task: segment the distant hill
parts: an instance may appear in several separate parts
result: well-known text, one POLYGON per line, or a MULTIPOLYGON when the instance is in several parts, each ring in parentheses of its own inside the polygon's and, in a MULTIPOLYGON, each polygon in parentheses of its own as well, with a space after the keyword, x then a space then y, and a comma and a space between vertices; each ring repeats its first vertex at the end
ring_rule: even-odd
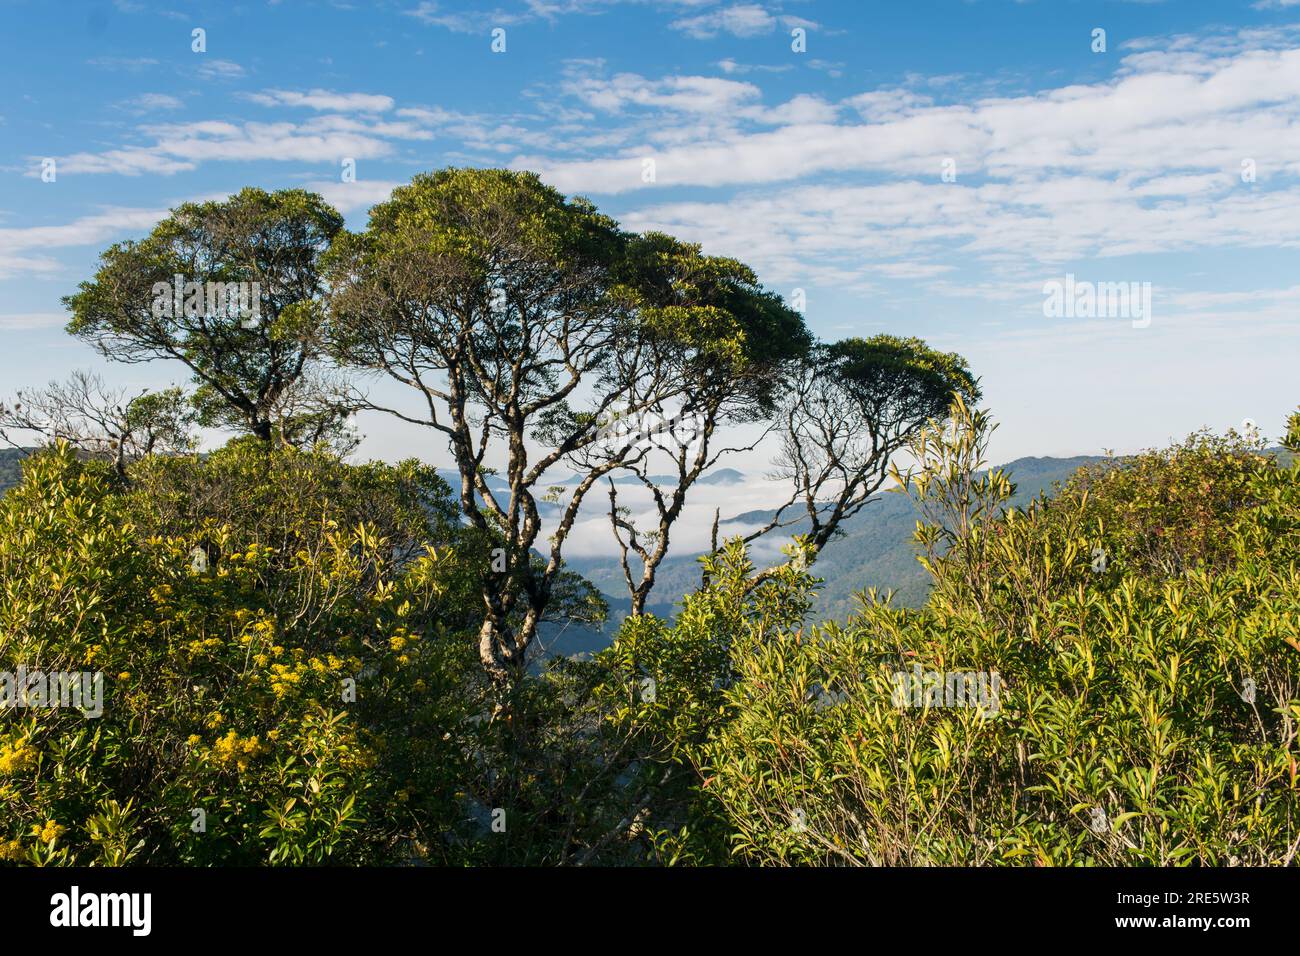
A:
POLYGON ((10 487, 17 484, 21 479, 21 461, 31 451, 28 449, 0 448, 0 494, 2 494, 10 487))
MULTIPOLYGON (((826 545, 812 569, 824 581, 815 610, 818 619, 845 619, 857 609, 855 594, 870 587, 895 591, 894 602, 913 608, 924 603, 930 589, 929 577, 917 560, 917 550, 912 538, 918 516, 908 496, 892 493, 879 496, 843 526, 846 534, 826 545)), ((1017 487, 1010 504, 1023 506, 1040 493, 1051 492, 1056 483, 1065 481, 1080 467, 1103 459, 1098 456, 1079 456, 1068 458, 1026 457, 1001 466, 1017 487)))

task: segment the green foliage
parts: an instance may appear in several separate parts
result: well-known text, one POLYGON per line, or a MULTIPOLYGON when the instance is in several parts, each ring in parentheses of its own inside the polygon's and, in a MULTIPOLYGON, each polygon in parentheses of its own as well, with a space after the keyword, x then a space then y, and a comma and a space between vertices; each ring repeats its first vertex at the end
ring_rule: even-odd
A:
POLYGON ((908 487, 926 518, 917 534, 937 583, 929 605, 913 612, 873 601, 845 626, 829 625, 810 634, 792 623, 729 658, 733 680, 701 752, 714 829, 728 832, 733 853, 749 862, 935 865, 1024 864, 1274 865, 1294 862, 1300 840, 1296 726, 1300 718, 1300 570, 1296 549, 1300 515, 1300 470, 1283 471, 1239 445, 1195 437, 1183 446, 1106 469, 1101 482, 1085 472, 1055 501, 1001 511, 1012 489, 998 473, 973 478, 991 424, 984 415, 955 407, 950 430, 931 429, 914 450, 920 468, 908 487), (996 672, 1002 684, 994 707, 899 706, 895 674, 921 672, 996 672), (1112 526, 1108 520, 1147 499, 1165 524, 1112 526), (1190 528, 1189 540, 1164 547, 1156 527, 1190 528), (1094 559, 1097 546, 1111 555, 1104 567, 1094 559))
POLYGON ((698 244, 685 243, 663 233, 651 232, 628 239, 618 292, 636 308, 638 329, 666 354, 660 360, 676 375, 693 383, 691 401, 698 406, 709 407, 708 392, 717 391, 739 403, 752 403, 760 410, 770 414, 787 364, 808 354, 813 342, 800 314, 786 305, 778 295, 763 289, 752 269, 736 259, 703 255, 698 244))
MULTIPOLYGON (((468 644, 453 631, 459 608, 445 603, 467 587, 451 546, 407 558, 371 526, 338 522, 364 498, 399 513, 395 498, 421 483, 411 469, 350 468, 319 456, 267 450, 256 445, 229 448, 206 462, 176 460, 144 463, 145 481, 178 482, 178 471, 200 489, 219 474, 227 491, 258 474, 280 492, 263 502, 279 510, 257 533, 211 500, 207 517, 176 511, 173 501, 141 493, 117 494, 104 465, 79 460, 64 446, 27 460, 24 481, 0 502, 0 668, 104 672, 103 716, 93 719, 65 709, 28 709, 6 724, 0 743, 0 786, 7 808, 0 841, 8 858, 45 863, 358 863, 448 856, 460 809, 452 781, 463 774, 472 745, 477 669, 468 644), (301 498, 283 492, 289 477, 304 479, 301 498), (193 832, 198 809, 205 813, 206 832, 193 832), (210 557, 206 568, 192 556, 197 546, 210 557)), ((436 497, 441 489, 425 485, 410 497, 436 497)))
POLYGON ((737 665, 783 634, 797 630, 809 606, 814 581, 800 569, 810 554, 806 540, 795 543, 789 550, 792 560, 756 584, 753 566, 741 542, 733 539, 716 554, 700 559, 710 583, 687 598, 672 625, 648 614, 626 618, 609 649, 595 663, 607 675, 595 692, 602 710, 602 729, 634 754, 618 798, 636 794, 624 830, 633 821, 646 846, 646 859, 670 863, 719 863, 727 860, 728 833, 712 810, 711 781, 700 776, 707 749, 723 727, 736 717, 729 695, 737 680, 737 665))
POLYGON ((1273 471, 1273 464, 1261 452, 1261 442, 1232 433, 1223 438, 1202 430, 1175 446, 1080 470, 1056 498, 1056 509, 1082 509, 1098 529, 1104 529, 1107 542, 1123 565, 1146 576, 1173 577, 1195 568, 1221 572, 1234 562, 1234 540, 1223 532, 1238 514, 1259 504, 1255 484, 1260 475, 1273 471))
POLYGON ((879 427, 885 428, 894 415, 901 413, 907 420, 921 422, 945 416, 955 396, 971 403, 980 397, 980 388, 964 359, 956 353, 941 353, 927 346, 922 340, 881 334, 868 339, 848 338, 825 346, 823 371, 838 380, 860 408, 873 410, 879 427))
MULTIPOLYGON (((615 224, 582 199, 567 200, 530 172, 450 168, 418 176, 372 209, 366 232, 340 235, 326 259, 335 291, 331 301, 333 347, 342 360, 366 369, 385 369, 385 355, 394 350, 423 356, 433 368, 447 365, 448 356, 469 348, 489 367, 534 348, 521 317, 558 310, 582 317, 606 308, 608 277, 623 244, 615 224), (465 312, 487 315, 494 304, 517 318, 501 325, 497 336, 462 320, 465 312)), ((541 380, 529 383, 529 396, 549 384, 541 380)))
MULTIPOLYGON (((529 172, 445 168, 397 189, 356 236, 318 195, 248 189, 225 201, 180 206, 145 239, 109 247, 94 278, 68 299, 70 330, 119 361, 171 358, 187 364, 198 386, 192 402, 176 389, 121 404, 108 435, 89 376, 41 406, 7 409, 7 424, 84 444, 81 455, 62 441, 23 462, 23 480, 0 498, 0 671, 102 673, 103 715, 37 706, 13 712, 0 730, 0 861, 89 865, 536 864, 1270 865, 1294 863, 1300 843, 1300 463, 1300 412, 1291 420, 1282 467, 1247 436, 1197 434, 1173 448, 1083 468, 1051 496, 1021 504, 1008 474, 985 467, 992 422, 964 359, 894 335, 814 344, 801 318, 742 264, 660 234, 630 235, 584 199, 568 199, 529 172), (650 463, 596 446, 595 427, 611 414, 682 410, 706 419, 697 460, 678 459, 680 492, 717 459, 706 448, 719 422, 765 420, 778 430, 792 497, 763 523, 786 528, 785 509, 806 509, 786 563, 759 571, 739 539, 703 559, 704 582, 672 621, 634 612, 595 660, 539 662, 527 655, 543 620, 599 621, 605 602, 560 556, 582 497, 599 479, 650 463), (914 537, 934 586, 924 608, 900 608, 871 591, 846 623, 805 624, 817 586, 808 565, 884 484, 890 459, 907 445, 915 469, 893 475, 919 517, 914 537), (427 426, 448 442, 463 483, 455 492, 421 463, 345 465, 334 450, 349 442, 340 389, 321 369, 327 347, 339 363, 411 385, 428 406, 427 426), (261 320, 250 326, 220 307, 156 310, 157 285, 183 281, 262 284, 261 320), (900 693, 900 675, 985 674, 994 697, 980 703, 900 693), (189 454, 191 415, 247 434, 208 456, 189 454), (552 491, 548 548, 535 492, 565 462, 586 480, 552 491), (484 462, 502 458, 504 485, 490 486, 484 462)), ((683 501, 655 494, 662 522, 640 540, 665 544, 683 501)))
POLYGON ((320 258, 343 226, 342 216, 315 194, 300 190, 267 191, 248 187, 226 200, 179 205, 145 239, 114 244, 103 253, 96 275, 63 301, 72 314, 67 331, 84 339, 109 358, 131 362, 162 358, 180 361, 190 369, 198 388, 193 400, 204 425, 236 428, 268 441, 273 436, 297 445, 339 436, 343 428, 342 410, 319 375, 324 286, 320 258), (258 283, 257 321, 252 323, 206 297, 208 283, 258 283), (176 310, 172 297, 190 293, 175 287, 178 277, 182 284, 196 283, 197 308, 176 310))

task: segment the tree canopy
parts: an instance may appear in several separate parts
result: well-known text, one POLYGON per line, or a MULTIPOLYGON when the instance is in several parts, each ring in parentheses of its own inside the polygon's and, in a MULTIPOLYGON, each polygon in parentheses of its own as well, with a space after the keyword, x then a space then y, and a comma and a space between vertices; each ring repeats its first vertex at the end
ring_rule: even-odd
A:
POLYGON ((295 445, 321 437, 338 427, 342 414, 319 386, 323 318, 321 257, 344 224, 341 216, 317 195, 303 190, 266 191, 248 187, 226 200, 179 205, 142 240, 117 243, 103 252, 96 275, 63 301, 72 314, 67 331, 91 343, 108 358, 129 363, 171 358, 187 367, 198 389, 194 399, 203 424, 231 427, 269 441, 274 435, 295 445))

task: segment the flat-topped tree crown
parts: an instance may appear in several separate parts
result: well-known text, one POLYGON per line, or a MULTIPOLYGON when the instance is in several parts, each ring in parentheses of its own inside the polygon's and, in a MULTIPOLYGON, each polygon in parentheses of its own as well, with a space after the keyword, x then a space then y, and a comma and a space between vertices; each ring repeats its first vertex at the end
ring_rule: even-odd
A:
POLYGON ((979 400, 980 389, 964 358, 958 354, 938 352, 920 339, 881 334, 870 338, 847 338, 825 346, 819 364, 824 375, 833 377, 848 398, 870 417, 878 429, 901 428, 913 431, 930 418, 945 418, 954 395, 960 395, 967 401, 979 400))

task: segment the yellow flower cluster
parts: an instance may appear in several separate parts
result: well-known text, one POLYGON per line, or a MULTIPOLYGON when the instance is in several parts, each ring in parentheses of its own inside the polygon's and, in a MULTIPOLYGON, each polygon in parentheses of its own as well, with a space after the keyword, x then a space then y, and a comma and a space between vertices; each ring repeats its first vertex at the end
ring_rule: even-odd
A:
MULTIPOLYGON (((237 624, 244 625, 244 629, 239 638, 239 642, 246 647, 251 645, 256 641, 264 641, 268 642, 275 637, 276 623, 272 617, 259 614, 256 619, 248 623, 254 614, 245 609, 241 609, 235 615, 237 624)), ((275 656, 280 656, 284 651, 283 647, 276 646, 271 648, 275 656)), ((264 658, 266 654, 259 654, 259 658, 264 658)))
POLYGON ((407 628, 399 627, 390 638, 389 643, 390 649, 395 652, 401 652, 409 646, 416 643, 420 640, 420 634, 411 633, 407 628))
POLYGON ((333 654, 327 654, 324 658, 314 657, 290 665, 274 662, 270 666, 270 682, 271 690, 278 698, 282 698, 301 685, 303 678, 310 674, 320 677, 336 676, 345 673, 354 673, 360 666, 356 660, 346 661, 333 654))
POLYGON ((271 689, 277 698, 281 698, 286 695, 300 683, 306 671, 304 665, 295 665, 291 667, 284 664, 276 663, 271 665, 271 689))
POLYGON ((216 637, 212 637, 201 641, 196 640, 191 642, 186 646, 191 658, 220 647, 223 643, 221 639, 216 637))
POLYGON ((30 746, 26 737, 21 737, 11 743, 0 746, 0 774, 14 773, 28 769, 35 764, 37 754, 34 748, 30 746))
POLYGON ((26 857, 21 841, 16 840, 0 841, 0 861, 22 862, 26 857))
POLYGON ((43 827, 38 824, 32 826, 32 834, 38 838, 41 842, 49 843, 54 841, 66 831, 66 828, 58 824, 53 820, 48 820, 43 827))
POLYGON ((216 740, 212 749, 212 756, 217 763, 227 767, 233 763, 240 772, 248 768, 249 760, 266 752, 267 748, 261 742, 258 736, 240 738, 235 730, 229 730, 226 735, 216 740))
POLYGON ((258 562, 259 558, 272 556, 276 550, 269 546, 263 546, 253 543, 243 552, 234 551, 224 556, 224 560, 233 563, 245 563, 254 564, 258 562))

